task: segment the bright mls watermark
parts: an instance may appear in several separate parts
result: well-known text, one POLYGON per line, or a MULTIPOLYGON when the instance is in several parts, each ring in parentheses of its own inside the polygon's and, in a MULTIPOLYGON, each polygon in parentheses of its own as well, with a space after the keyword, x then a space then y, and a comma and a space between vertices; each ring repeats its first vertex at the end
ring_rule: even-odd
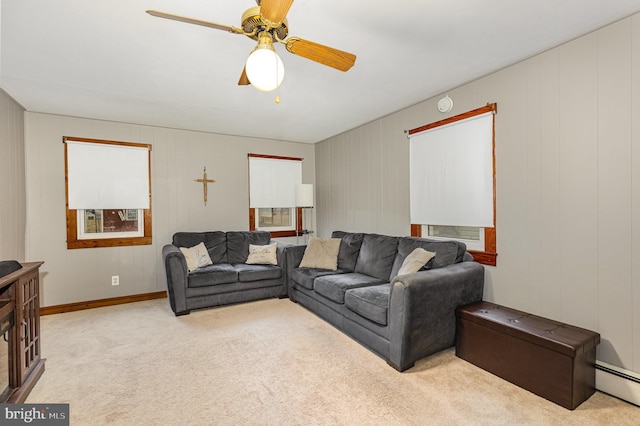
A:
POLYGON ((0 425, 30 425, 53 426, 69 426, 69 404, 0 404, 0 425))

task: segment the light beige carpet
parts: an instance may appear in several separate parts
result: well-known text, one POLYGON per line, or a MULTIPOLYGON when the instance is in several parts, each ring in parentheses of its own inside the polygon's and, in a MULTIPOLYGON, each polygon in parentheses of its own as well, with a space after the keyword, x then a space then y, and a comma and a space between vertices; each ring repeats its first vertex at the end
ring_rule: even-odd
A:
POLYGON ((300 306, 286 300, 270 300, 193 312, 188 316, 174 317, 166 299, 42 317, 42 353, 46 360, 46 371, 26 401, 34 403, 70 403, 72 425, 450 425, 640 425, 640 408, 598 392, 574 411, 569 411, 498 378, 456 357, 451 349, 422 360, 407 372, 399 373, 387 365, 383 360, 300 306))

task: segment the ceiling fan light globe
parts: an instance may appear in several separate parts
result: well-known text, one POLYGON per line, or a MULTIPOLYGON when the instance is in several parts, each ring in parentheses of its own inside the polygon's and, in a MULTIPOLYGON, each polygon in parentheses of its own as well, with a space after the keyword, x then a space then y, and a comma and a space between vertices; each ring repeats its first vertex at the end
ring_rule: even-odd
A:
POLYGON ((248 58, 246 64, 246 71, 247 77, 253 86, 262 91, 270 91, 274 90, 282 83, 284 75, 284 66, 282 61, 275 51, 267 48, 258 48, 251 53, 248 58))

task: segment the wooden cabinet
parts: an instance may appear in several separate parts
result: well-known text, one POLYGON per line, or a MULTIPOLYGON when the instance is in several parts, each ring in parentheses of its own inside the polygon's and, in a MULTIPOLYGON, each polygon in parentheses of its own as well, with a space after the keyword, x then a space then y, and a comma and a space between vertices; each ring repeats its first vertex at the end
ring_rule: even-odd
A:
MULTIPOLYGON (((41 357, 40 332, 39 269, 43 262, 30 262, 22 264, 22 268, 10 274, 0 278, 0 293, 4 302, 0 309, 0 313, 5 311, 5 317, 1 319, 6 326, 5 330, 4 339, 8 344, 7 352, 8 372, 8 385, 4 392, 0 389, 0 402, 19 403, 24 401, 33 387, 44 371, 45 360, 41 357)), ((5 365, 1 365, 0 372, 4 370, 5 365)))

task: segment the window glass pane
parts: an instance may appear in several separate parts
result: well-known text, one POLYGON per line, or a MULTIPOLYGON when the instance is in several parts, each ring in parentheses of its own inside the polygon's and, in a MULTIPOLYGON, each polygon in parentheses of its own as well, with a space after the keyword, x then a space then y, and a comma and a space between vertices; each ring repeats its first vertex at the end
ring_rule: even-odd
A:
POLYGON ((103 224, 102 217, 102 210, 84 210, 84 229, 85 233, 98 233, 102 232, 103 227, 102 222, 103 224))
POLYGON ((428 234, 430 237, 434 237, 456 239, 479 241, 482 228, 477 227, 455 226, 450 226, 428 225, 428 234))
POLYGON ((87 209, 83 210, 78 210, 78 239, 111 238, 116 238, 129 237, 143 235, 143 218, 142 211, 137 209, 87 209))
POLYGON ((291 208, 258 208, 258 228, 287 227, 293 227, 291 208))

